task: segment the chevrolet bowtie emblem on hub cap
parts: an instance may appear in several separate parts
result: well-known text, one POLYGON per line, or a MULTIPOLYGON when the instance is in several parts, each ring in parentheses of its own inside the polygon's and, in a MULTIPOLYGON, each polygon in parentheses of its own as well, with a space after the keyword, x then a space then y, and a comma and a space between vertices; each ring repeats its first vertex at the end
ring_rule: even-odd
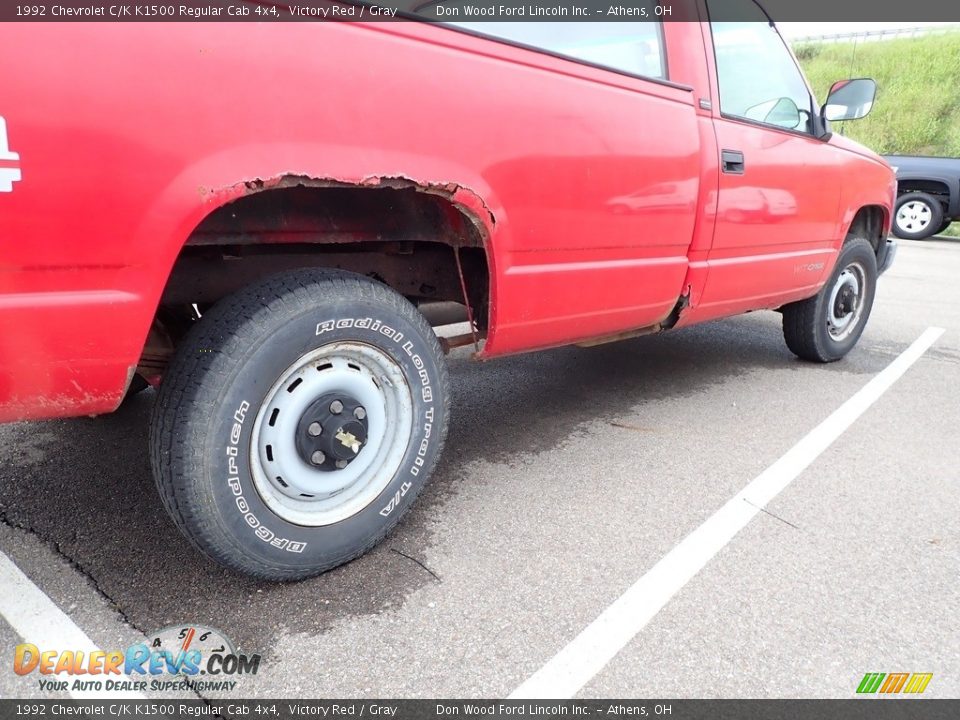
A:
POLYGON ((359 452, 361 444, 357 437, 352 433, 341 430, 334 437, 345 447, 349 448, 355 453, 359 452))
POLYGON ((0 116, 0 192, 12 192, 13 188, 13 183, 22 179, 20 167, 7 167, 6 163, 18 163, 20 159, 19 154, 9 150, 6 119, 0 116))

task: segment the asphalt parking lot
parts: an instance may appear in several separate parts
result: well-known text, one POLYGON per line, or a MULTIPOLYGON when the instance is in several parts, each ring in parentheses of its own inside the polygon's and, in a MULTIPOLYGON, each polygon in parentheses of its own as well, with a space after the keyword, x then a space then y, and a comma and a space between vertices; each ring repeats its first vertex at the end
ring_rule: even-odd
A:
MULTIPOLYGON (((170 523, 156 495, 148 467, 145 435, 153 393, 147 392, 112 416, 0 426, 0 549, 87 636, 101 648, 123 648, 155 629, 178 623, 200 623, 223 629, 244 652, 264 655, 259 673, 242 679, 234 697, 504 697, 523 685, 693 532, 879 374, 931 326, 946 331, 868 407, 663 603, 636 632, 619 627, 622 649, 586 673, 578 697, 851 697, 866 672, 933 672, 924 696, 960 698, 960 275, 960 239, 902 243, 897 261, 881 282, 872 317, 858 347, 842 362, 820 367, 795 360, 782 341, 779 314, 760 313, 653 337, 587 349, 569 348, 476 365, 461 351, 450 358, 455 412, 444 460, 414 510, 381 546, 353 563, 306 582, 282 585, 255 582, 220 569, 198 556, 170 523)), ((60 697, 39 691, 36 676, 17 677, 9 664, 20 635, 0 618, 0 695, 60 697)))

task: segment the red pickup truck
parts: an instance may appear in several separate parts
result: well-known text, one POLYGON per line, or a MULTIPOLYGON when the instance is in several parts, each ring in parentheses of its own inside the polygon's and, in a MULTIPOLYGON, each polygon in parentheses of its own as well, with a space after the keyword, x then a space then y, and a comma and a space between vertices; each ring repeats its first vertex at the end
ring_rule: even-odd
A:
POLYGON ((839 360, 856 344, 870 313, 879 274, 891 263, 896 247, 887 239, 896 187, 887 162, 830 129, 830 121, 866 115, 876 91, 870 79, 839 82, 821 107, 773 24, 754 0, 722 0, 738 6, 737 21, 708 20, 712 0, 673 0, 671 21, 608 23, 341 23, 35 24, 7 34, 0 51, 0 237, 0 421, 102 414, 147 383, 158 388, 149 439, 157 487, 174 522, 199 550, 229 567, 263 578, 292 579, 313 575, 356 557, 376 544, 407 510, 433 470, 446 436, 451 399, 444 352, 469 343, 479 359, 576 343, 593 344, 763 309, 781 311, 786 344, 801 358, 821 362, 839 360), (440 341, 420 308, 435 302, 458 302, 469 324, 466 334, 440 341))

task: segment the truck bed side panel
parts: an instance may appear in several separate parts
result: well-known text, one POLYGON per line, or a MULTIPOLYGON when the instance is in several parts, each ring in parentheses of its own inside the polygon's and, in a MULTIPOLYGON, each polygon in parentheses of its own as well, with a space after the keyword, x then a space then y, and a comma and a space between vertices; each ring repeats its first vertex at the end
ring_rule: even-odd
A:
POLYGON ((119 404, 130 369, 136 365, 170 269, 189 234, 211 210, 286 174, 375 185, 381 178, 405 178, 427 187, 451 188, 485 229, 492 288, 487 356, 556 345, 653 324, 668 315, 682 289, 699 190, 700 164, 694 100, 687 91, 439 28, 413 24, 144 24, 42 24, 9 34, 0 49, 6 67, 30 67, 0 78, 0 115, 7 120, 10 148, 18 153, 22 177, 0 203, 0 420, 106 412, 119 404))

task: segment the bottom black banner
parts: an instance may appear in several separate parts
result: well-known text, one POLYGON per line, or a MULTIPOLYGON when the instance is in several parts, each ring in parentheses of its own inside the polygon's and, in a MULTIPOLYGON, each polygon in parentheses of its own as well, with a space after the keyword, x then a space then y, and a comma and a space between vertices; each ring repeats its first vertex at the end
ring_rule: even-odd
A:
POLYGON ((591 718, 613 716, 637 718, 662 718, 690 720, 711 720, 737 718, 770 720, 803 718, 822 719, 902 720, 953 719, 960 717, 960 700, 933 700, 873 697, 844 700, 649 700, 466 701, 462 700, 285 700, 267 699, 192 701, 109 700, 0 700, 0 718, 139 718, 205 718, 301 720, 307 718, 346 720, 361 718, 396 720, 431 718, 591 718))

